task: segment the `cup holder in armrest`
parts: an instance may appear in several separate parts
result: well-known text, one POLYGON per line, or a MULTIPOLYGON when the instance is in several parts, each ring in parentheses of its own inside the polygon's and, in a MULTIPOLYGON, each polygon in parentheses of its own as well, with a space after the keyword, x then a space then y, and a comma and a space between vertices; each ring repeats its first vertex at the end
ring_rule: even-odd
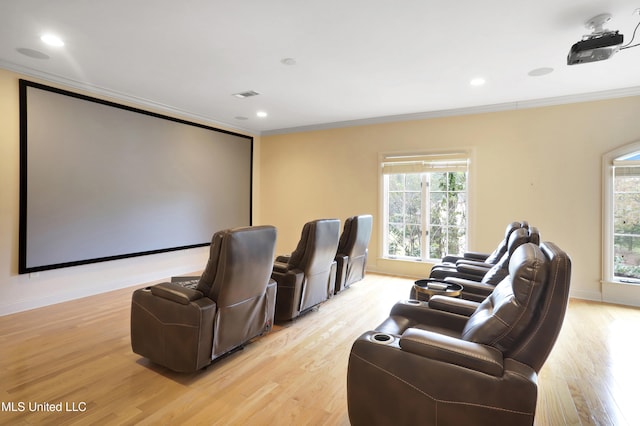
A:
POLYGON ((393 343, 395 341, 395 337, 391 335, 384 333, 376 333, 370 336, 370 340, 375 343, 382 344, 386 345, 387 344, 393 343))

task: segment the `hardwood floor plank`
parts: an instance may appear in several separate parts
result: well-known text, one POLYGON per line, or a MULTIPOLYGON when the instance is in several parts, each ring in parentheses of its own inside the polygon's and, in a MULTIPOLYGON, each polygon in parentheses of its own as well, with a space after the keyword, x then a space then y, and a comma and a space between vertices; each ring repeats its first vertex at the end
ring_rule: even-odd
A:
MULTIPOLYGON (((270 334, 256 339, 243 349, 196 373, 180 374, 155 365, 133 353, 130 347, 129 324, 132 289, 125 289, 21 313, 0 317, 0 398, 4 405, 0 418, 0 424, 111 425, 136 424, 303 425, 348 425, 346 393, 346 372, 351 345, 358 336, 382 323, 397 300, 407 298, 412 284, 410 279, 370 274, 364 280, 293 322, 276 325, 270 334), (76 411, 30 411, 29 404, 75 404, 76 411), (27 405, 20 411, 20 403, 27 405)), ((640 320, 640 309, 576 300, 572 300, 557 343, 539 376, 539 397, 535 424, 540 426, 564 424, 591 425, 640 425, 640 405, 636 401, 640 371, 633 367, 640 349, 640 340, 635 338, 640 320)))

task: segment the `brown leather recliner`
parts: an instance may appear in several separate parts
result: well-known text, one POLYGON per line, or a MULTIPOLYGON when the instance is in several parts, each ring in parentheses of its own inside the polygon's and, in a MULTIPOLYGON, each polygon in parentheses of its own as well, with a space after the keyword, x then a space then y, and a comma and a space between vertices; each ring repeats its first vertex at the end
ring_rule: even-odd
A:
MULTIPOLYGON (((480 280, 474 280, 453 276, 448 277, 444 279, 444 283, 456 283, 463 287, 461 298, 482 302, 494 289, 497 284, 507 275, 511 256, 519 246, 528 242, 538 245, 540 244, 540 234, 537 228, 531 227, 523 234, 524 229, 518 230, 511 235, 509 242, 508 249, 501 260, 482 276, 480 280)), ((464 266, 460 265, 458 268, 464 270, 464 266)))
POLYGON ((434 295, 429 302, 403 301, 395 305, 389 318, 373 331, 367 332, 357 339, 351 350, 347 376, 347 388, 349 417, 352 425, 432 425, 459 424, 492 425, 500 424, 519 425, 533 425, 537 400, 537 375, 555 343, 562 325, 568 301, 571 265, 568 255, 552 243, 546 242, 538 246, 530 242, 518 248, 511 258, 509 274, 482 303, 434 295))
MULTIPOLYGON (((482 262, 477 262, 464 259, 457 261, 454 267, 448 268, 433 268, 430 273, 429 278, 434 279, 442 280, 448 277, 454 277, 477 281, 481 281, 488 272, 497 265, 506 260, 506 266, 508 266, 508 260, 515 249, 520 245, 527 242, 533 242, 539 245, 540 239, 540 234, 538 228, 531 226, 519 228, 513 231, 508 238, 505 251, 500 259, 492 265, 482 262)), ((498 279, 493 278, 491 284, 496 285, 506 274, 506 273, 498 279)))
POLYGON ((245 344, 250 340, 271 330, 273 322, 277 289, 276 284, 270 277, 272 269, 276 238, 276 229, 271 226, 257 226, 221 231, 213 235, 207 264, 195 290, 173 283, 163 283, 137 290, 133 293, 131 309, 131 344, 134 352, 170 369, 181 372, 192 372, 207 366, 214 360, 245 344))
POLYGON ((343 231, 340 237, 336 256, 337 268, 335 290, 335 294, 347 288, 352 284, 361 280, 364 278, 368 254, 368 246, 371 236, 373 219, 371 215, 361 215, 349 217, 345 221, 343 231))
MULTIPOLYGON (((540 233, 536 227, 529 227, 528 229, 522 228, 516 230, 510 235, 506 251, 500 261, 488 270, 472 264, 459 263, 454 271, 443 279, 434 279, 438 282, 459 284, 463 287, 462 291, 461 298, 482 302, 493 290, 509 273, 509 264, 511 256, 520 245, 531 242, 539 246, 540 240, 540 233)), ((421 299, 412 287, 410 294, 410 298, 417 299, 421 299)))
POLYGON ((508 224, 505 230, 504 237, 493 252, 489 253, 471 252, 465 252, 462 256, 456 255, 448 255, 442 258, 442 262, 433 266, 431 272, 435 278, 441 278, 447 275, 450 270, 455 268, 458 263, 464 263, 473 264, 479 266, 483 266, 487 269, 498 263, 507 250, 510 235, 516 230, 522 228, 528 229, 529 225, 527 221, 520 222, 516 221, 508 224))
POLYGON ((277 282, 278 289, 277 294, 275 316, 275 321, 286 321, 295 318, 333 296, 335 287, 336 275, 336 264, 335 257, 339 239, 340 223, 339 219, 322 219, 309 222, 304 225, 297 247, 290 256, 278 256, 275 260, 271 277, 277 282))

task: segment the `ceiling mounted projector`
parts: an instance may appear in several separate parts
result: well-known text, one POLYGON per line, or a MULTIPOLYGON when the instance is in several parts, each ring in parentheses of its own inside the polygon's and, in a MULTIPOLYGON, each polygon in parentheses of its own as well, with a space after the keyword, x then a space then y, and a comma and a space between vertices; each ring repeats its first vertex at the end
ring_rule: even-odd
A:
POLYGON ((623 35, 617 31, 612 31, 604 29, 604 25, 612 18, 611 14, 599 14, 585 23, 586 28, 592 30, 592 33, 583 36, 582 40, 574 44, 571 48, 567 58, 567 64, 571 65, 599 61, 608 59, 620 49, 620 46, 623 42, 623 35))

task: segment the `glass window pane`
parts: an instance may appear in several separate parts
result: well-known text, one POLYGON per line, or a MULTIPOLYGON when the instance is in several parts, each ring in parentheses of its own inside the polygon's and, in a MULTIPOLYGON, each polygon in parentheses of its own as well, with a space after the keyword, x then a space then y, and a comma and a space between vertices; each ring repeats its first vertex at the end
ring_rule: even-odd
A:
POLYGON ((459 192, 451 194, 449 204, 448 225, 454 226, 466 229, 467 196, 466 193, 459 192))
POLYGON ((431 226, 429 232, 429 258, 435 259, 438 258, 442 258, 446 253, 446 242, 445 238, 446 234, 443 228, 439 226, 431 226))
POLYGON ((388 255, 393 256, 400 256, 404 255, 404 227, 401 225, 389 225, 388 244, 388 255))
POLYGON ((453 188, 450 189, 453 191, 466 191, 467 180, 466 176, 466 172, 454 172, 456 173, 451 173, 451 174, 453 178, 453 188))
POLYGON ((634 227, 634 225, 640 223, 640 194, 623 193, 625 194, 616 194, 614 202, 614 232, 619 233, 625 233, 629 232, 629 229, 634 227))
POLYGON ((431 192, 429 197, 430 199, 430 226, 441 225, 445 224, 447 219, 446 202, 445 194, 440 192, 435 193, 431 192))
POLYGON ((392 191, 403 190, 404 188, 404 174, 396 174, 392 175, 388 175, 389 186, 389 190, 392 191))
POLYGON ((406 174, 405 187, 406 190, 411 191, 421 191, 421 174, 417 174, 413 173, 415 174, 406 174))
POLYGON ((405 256, 414 257, 421 257, 421 244, 420 225, 407 225, 405 229, 405 256))
POLYGON ((389 223, 400 223, 404 222, 404 193, 400 192, 390 192, 389 195, 389 223))
POLYGON ((447 186, 446 173, 430 173, 430 192, 442 191, 447 191, 447 186))
POLYGON ((458 254, 463 253, 466 249, 466 232, 465 228, 453 227, 449 227, 449 234, 447 240, 447 254, 458 254))
POLYGON ((640 235, 614 235, 614 275, 619 277, 640 279, 640 235))
POLYGON ((614 185, 615 185, 614 189, 616 193, 621 192, 637 192, 640 187, 640 177, 632 176, 616 176, 614 185))
POLYGON ((413 192, 411 193, 406 193, 406 215, 405 222, 409 224, 421 224, 421 201, 422 197, 420 192, 413 192))

